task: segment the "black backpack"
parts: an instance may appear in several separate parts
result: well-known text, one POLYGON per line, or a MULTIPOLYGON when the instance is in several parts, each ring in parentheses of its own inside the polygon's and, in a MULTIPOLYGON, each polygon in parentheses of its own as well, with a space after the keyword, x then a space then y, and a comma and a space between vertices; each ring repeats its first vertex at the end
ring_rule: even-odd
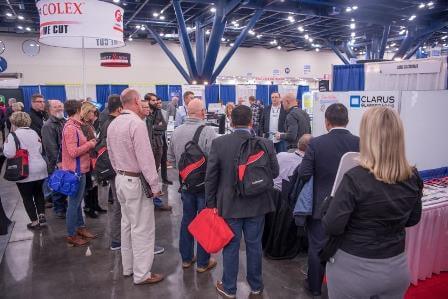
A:
POLYGON ((106 145, 102 145, 97 151, 97 155, 95 164, 93 168, 94 170, 94 174, 99 182, 107 181, 113 179, 116 175, 116 173, 113 168, 109 158, 107 147, 106 145))
POLYGON ((182 188, 184 186, 188 192, 195 193, 199 193, 204 192, 205 188, 205 181, 207 162, 205 155, 201 149, 198 144, 200 135, 205 126, 206 125, 201 125, 196 131, 194 135, 193 140, 188 142, 185 146, 185 150, 182 154, 179 161, 178 165, 179 173, 179 180, 182 188))
POLYGON ((271 172, 270 161, 267 150, 260 137, 250 137, 241 145, 240 154, 236 160, 236 189, 239 196, 244 197, 252 197, 266 192, 270 192, 273 188, 273 177, 271 172))

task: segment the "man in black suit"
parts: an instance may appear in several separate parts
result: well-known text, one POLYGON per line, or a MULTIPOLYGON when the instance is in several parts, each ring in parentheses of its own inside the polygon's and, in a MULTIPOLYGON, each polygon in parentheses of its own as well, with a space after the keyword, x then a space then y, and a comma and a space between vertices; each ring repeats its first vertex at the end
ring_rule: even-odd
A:
POLYGON ((325 266, 319 259, 319 252, 324 246, 327 240, 324 230, 321 223, 321 206, 325 198, 330 195, 340 161, 341 157, 347 152, 359 152, 359 137, 352 135, 346 128, 348 121, 348 112, 346 107, 339 103, 329 105, 325 113, 325 122, 328 133, 312 139, 309 145, 298 171, 298 177, 306 180, 312 177, 314 181, 313 192, 313 215, 307 219, 307 226, 309 246, 308 253, 308 277, 309 289, 314 296, 320 295, 325 266))
POLYGON ((273 92, 271 95, 271 102, 273 103, 263 110, 262 116, 260 124, 260 135, 273 141, 277 153, 286 151, 286 142, 282 140, 278 140, 273 137, 276 132, 283 132, 285 131, 284 127, 287 114, 282 105, 281 101, 281 97, 279 92, 273 92))
MULTIPOLYGON (((239 156, 241 146, 247 139, 251 137, 252 113, 249 107, 242 105, 234 108, 231 115, 234 132, 220 137, 213 141, 208 160, 205 189, 206 189, 207 208, 217 208, 220 216, 224 218, 234 233, 234 237, 223 250, 223 273, 222 282, 218 282, 216 286, 218 293, 225 298, 235 298, 237 287, 237 277, 238 273, 240 240, 243 231, 246 245, 247 263, 247 280, 251 288, 251 294, 258 295, 263 292, 262 271, 262 247, 261 243, 265 214, 275 210, 272 193, 268 192, 252 197, 243 197, 237 194, 235 186, 237 172, 233 161, 239 156)), ((269 166, 273 177, 277 177, 279 173, 279 168, 273 144, 272 142, 263 138, 255 137, 260 139, 266 149, 269 159, 269 166)))

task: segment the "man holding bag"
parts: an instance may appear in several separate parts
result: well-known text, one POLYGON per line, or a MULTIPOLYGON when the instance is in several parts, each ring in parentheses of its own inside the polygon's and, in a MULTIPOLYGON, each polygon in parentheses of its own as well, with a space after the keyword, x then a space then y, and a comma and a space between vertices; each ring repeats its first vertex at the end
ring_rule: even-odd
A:
MULTIPOLYGON (((213 141, 208 161, 205 186, 207 203, 207 208, 217 208, 220 216, 224 218, 234 233, 234 237, 223 250, 223 271, 222 282, 218 281, 216 288, 219 294, 225 298, 236 298, 240 241, 243 233, 245 239, 247 259, 247 280, 250 286, 252 296, 260 296, 263 290, 262 273, 262 238, 265 214, 274 211, 275 207, 273 200, 273 187, 272 178, 277 177, 279 173, 279 168, 273 143, 263 138, 251 136, 252 118, 252 113, 249 107, 242 105, 237 107, 232 111, 231 118, 234 133, 222 136, 213 141), (265 157, 260 157, 267 163, 261 168, 267 169, 271 177, 271 185, 267 191, 253 196, 245 196, 241 190, 237 190, 237 170, 234 162, 241 154, 242 145, 247 142, 251 137, 263 147, 265 157)), ((246 172, 249 172, 249 156, 246 172)), ((253 182, 257 184, 260 180, 253 182)))

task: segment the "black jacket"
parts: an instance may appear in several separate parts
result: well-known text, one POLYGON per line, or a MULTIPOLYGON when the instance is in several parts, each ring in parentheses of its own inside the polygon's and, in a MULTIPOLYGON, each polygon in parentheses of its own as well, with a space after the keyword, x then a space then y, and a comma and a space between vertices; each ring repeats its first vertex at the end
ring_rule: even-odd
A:
POLYGON ((45 121, 48 119, 48 116, 46 112, 41 111, 37 111, 31 108, 29 114, 31 119, 31 123, 30 128, 37 132, 37 134, 41 137, 42 137, 41 132, 44 122, 45 121))
MULTIPOLYGON (((235 187, 236 177, 236 166, 234 160, 238 157, 240 148, 243 142, 251 136, 249 132, 237 130, 233 133, 219 137, 213 141, 207 164, 207 169, 205 187, 205 191, 207 207, 212 208, 218 208, 219 215, 225 218, 243 218, 261 216, 274 210, 273 194, 274 190, 265 194, 255 197, 240 198, 237 194, 235 187)), ((267 149, 271 164, 270 166, 273 177, 277 177, 279 173, 279 167, 274 147, 272 142, 263 138, 262 141, 267 149)))
POLYGON ((4 130, 3 129, 5 128, 6 124, 7 115, 6 110, 0 109, 0 129, 4 130))
POLYGON ((341 238, 339 248, 350 254, 364 258, 377 259, 383 259, 393 257, 404 252, 405 248, 405 227, 416 225, 420 221, 422 209, 422 194, 423 184, 416 171, 414 176, 407 180, 396 184, 387 184, 376 179, 373 174, 361 166, 357 166, 345 174, 335 195, 331 200, 326 214, 322 219, 322 223, 329 236, 341 238))
POLYGON ((10 119, 9 119, 13 112, 14 112, 11 107, 8 107, 6 110, 6 126, 8 129, 8 131, 11 131, 11 124, 10 119))
POLYGON ((334 129, 327 134, 311 139, 310 143, 303 159, 299 167, 298 173, 298 177, 306 180, 313 176, 313 219, 321 219, 321 206, 325 197, 329 196, 334 182, 341 157, 347 152, 359 152, 359 137, 352 135, 347 129, 334 129))
MULTIPOLYGON (((264 109, 262 115, 260 125, 260 134, 262 137, 269 138, 270 116, 271 109, 272 105, 269 105, 268 107, 264 109)), ((280 105, 280 113, 278 123, 278 132, 284 132, 284 128, 286 117, 287 114, 282 105, 280 105)), ((271 132, 274 133, 276 132, 271 132)))
POLYGON ((288 144, 288 149, 297 148, 297 144, 299 139, 305 134, 311 134, 311 127, 310 118, 308 113, 297 107, 293 107, 288 111, 284 127, 284 132, 286 133, 281 134, 281 139, 286 141, 288 144))
POLYGON ((163 147, 163 136, 167 128, 167 123, 164 118, 160 109, 156 109, 152 114, 147 117, 146 121, 148 129, 148 133, 153 151, 155 150, 160 151, 163 147))
POLYGON ((60 120, 53 116, 49 116, 51 117, 43 124, 41 132, 42 132, 42 142, 45 154, 47 158, 48 166, 48 171, 50 174, 55 170, 57 163, 61 162, 62 158, 60 154, 60 150, 62 138, 62 132, 65 122, 64 118, 60 120))
POLYGON ((104 118, 101 122, 97 144, 96 149, 99 149, 105 146, 107 146, 107 131, 108 127, 110 124, 116 117, 112 115, 107 115, 107 118, 104 118))

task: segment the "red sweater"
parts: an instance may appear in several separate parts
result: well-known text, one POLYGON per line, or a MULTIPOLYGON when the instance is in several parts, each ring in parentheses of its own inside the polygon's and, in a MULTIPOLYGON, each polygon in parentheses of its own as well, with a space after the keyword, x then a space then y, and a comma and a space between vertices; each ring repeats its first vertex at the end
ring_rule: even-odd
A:
POLYGON ((86 173, 90 171, 90 163, 89 150, 93 148, 92 143, 88 142, 86 138, 81 129, 81 122, 70 118, 66 123, 64 127, 62 139, 62 169, 67 170, 76 171, 76 158, 79 157, 80 159, 80 170, 82 174, 86 173), (78 137, 79 139, 79 147, 78 144, 78 137))

